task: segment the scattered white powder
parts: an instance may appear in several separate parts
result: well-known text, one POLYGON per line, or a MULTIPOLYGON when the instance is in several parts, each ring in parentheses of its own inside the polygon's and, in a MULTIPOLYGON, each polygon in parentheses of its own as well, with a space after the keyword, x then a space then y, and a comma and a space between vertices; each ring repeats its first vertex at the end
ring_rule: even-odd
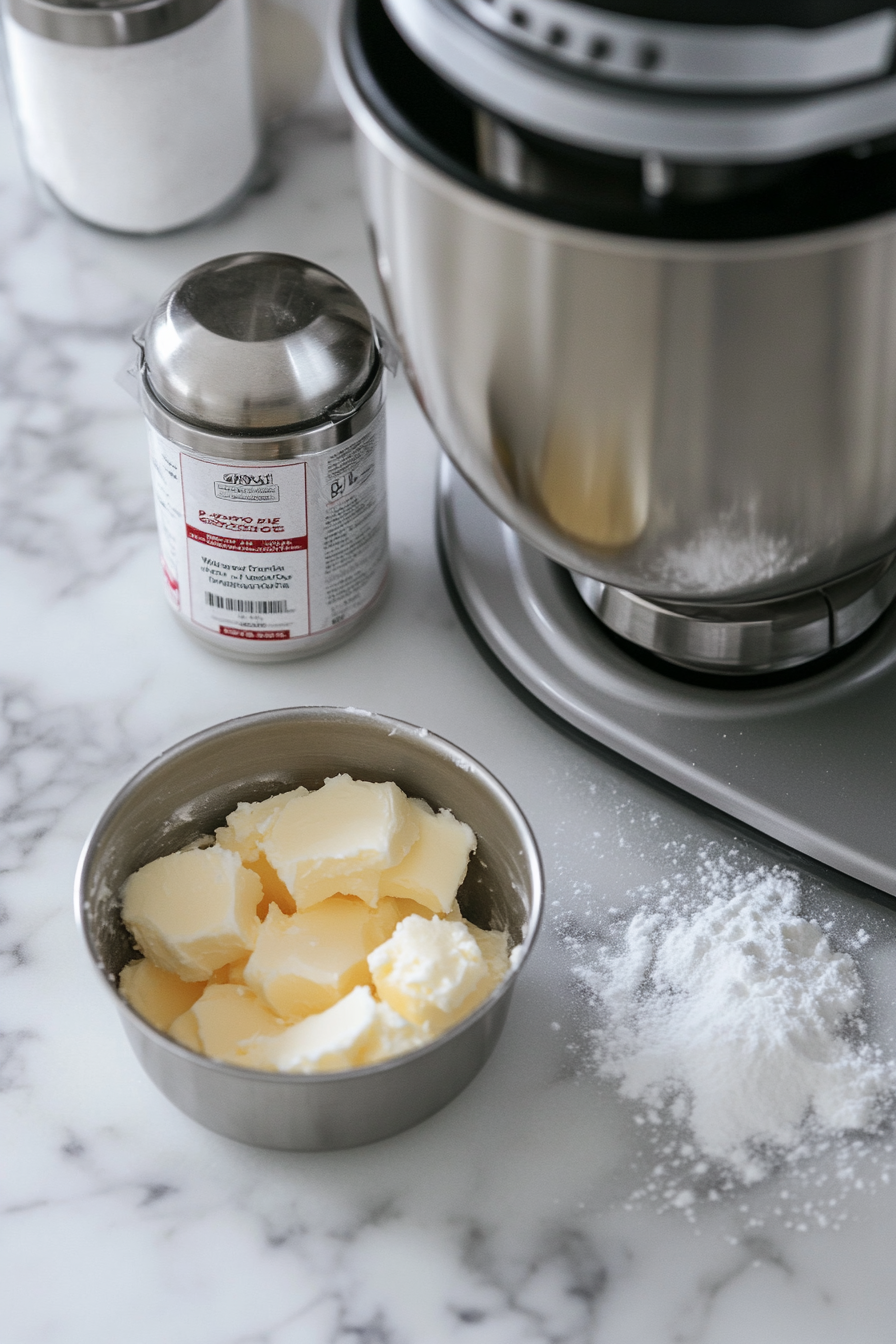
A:
POLYGON ((766 533, 757 526, 754 507, 747 506, 744 517, 736 518, 733 513, 724 515, 718 523, 707 526, 682 546, 669 548, 653 568, 658 579, 690 594, 720 592, 765 581, 798 570, 805 562, 805 556, 796 556, 789 540, 766 533))
MULTIPOLYGON (((638 1198, 651 1198, 688 1212, 699 1194, 718 1199, 718 1190, 753 1184, 786 1162, 836 1151, 839 1181, 856 1179, 851 1162, 864 1154, 856 1133, 880 1130, 896 1089, 896 1065, 864 1039, 863 991, 856 964, 848 954, 835 952, 818 924, 800 916, 798 881, 780 869, 758 869, 743 875, 719 857, 705 861, 687 898, 680 887, 658 895, 628 921, 617 945, 582 955, 577 972, 597 1010, 598 1024, 592 1035, 597 1071, 616 1082, 622 1095, 644 1105, 635 1122, 678 1131, 638 1198)), ((823 1227, 834 1217, 816 1199, 814 1221, 823 1227)))

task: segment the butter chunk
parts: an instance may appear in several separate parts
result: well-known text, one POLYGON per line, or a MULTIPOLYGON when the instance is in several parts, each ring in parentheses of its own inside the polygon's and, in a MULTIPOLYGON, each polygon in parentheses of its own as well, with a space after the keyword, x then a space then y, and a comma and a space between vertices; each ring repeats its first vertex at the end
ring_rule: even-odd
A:
POLYGON ((259 918, 264 919, 272 900, 287 914, 295 912, 295 902, 276 872, 259 848, 260 840, 286 805, 295 798, 305 796, 309 791, 301 786, 293 790, 281 793, 255 803, 242 802, 226 817, 227 825, 216 830, 217 844, 239 853, 244 865, 258 875, 262 884, 263 896, 258 909, 259 918))
POLYGON ((195 1049, 197 1038, 203 1054, 224 1062, 246 1065, 247 1050, 259 1040, 271 1039, 284 1030, 285 1025, 246 986, 229 984, 209 985, 191 1009, 173 1024, 170 1034, 181 1043, 195 1049))
POLYGON ((399 864, 383 873, 380 879, 380 896, 405 897, 439 914, 448 914, 467 871, 469 859, 477 844, 475 834, 469 826, 457 820, 450 811, 443 809, 437 814, 421 799, 409 799, 415 811, 420 828, 419 838, 399 864))
POLYGON ((478 943, 465 923, 411 915, 400 923, 391 938, 369 954, 368 962, 379 997, 410 1023, 436 1031, 445 1030, 463 1017, 485 995, 476 996, 477 987, 487 976, 487 966, 478 943))
POLYGON ((134 1010, 160 1031, 167 1032, 174 1021, 191 1007, 203 992, 204 983, 186 983, 177 976, 155 965, 147 959, 140 959, 131 962, 122 969, 119 979, 119 991, 134 1010))
POLYGON ((217 846, 172 854, 153 861, 128 878, 123 889, 122 918, 142 953, 157 965, 189 982, 205 980, 215 971, 245 954, 254 944, 260 924, 255 911, 262 894, 260 879, 241 865, 239 854, 217 846))
POLYGON ((222 976, 221 983, 240 984, 245 984, 245 967, 249 958, 245 956, 229 964, 219 974, 222 976))
POLYGON ((288 918, 272 905, 261 928, 255 947, 244 969, 245 982, 280 1016, 291 1021, 326 1010, 356 986, 371 982, 366 957, 373 948, 391 934, 393 926, 384 928, 379 914, 357 898, 336 896, 288 918))
POLYGON ((364 1051, 376 1026, 378 1006, 367 985, 354 988, 350 993, 324 1012, 307 1017, 271 1039, 257 1039, 248 1050, 244 1062, 255 1068, 298 1073, 330 1072, 350 1069, 363 1061, 364 1051))
POLYGON ((357 896, 373 907, 379 901, 379 874, 397 865, 419 837, 419 813, 395 784, 355 781, 345 774, 327 779, 320 789, 291 801, 278 815, 269 830, 260 838, 260 847, 301 910, 337 894, 357 896))
POLYGON ((198 1022, 193 1012, 190 1008, 173 1022, 168 1033, 177 1043, 200 1054, 204 1052, 198 1029, 198 1022))
POLYGON ((305 787, 300 786, 293 790, 280 793, 257 802, 241 802, 226 818, 226 825, 215 832, 217 843, 239 853, 244 862, 258 859, 260 852, 259 845, 261 839, 287 804, 297 798, 305 796, 309 793, 305 787))
POLYGON ((276 905, 286 914, 295 913, 296 907, 295 901, 264 854, 253 860, 243 860, 245 866, 258 876, 262 885, 262 897, 257 910, 260 919, 264 920, 272 903, 276 905))
POLYGON ((433 1033, 425 1027, 410 1023, 386 1003, 381 1002, 376 1005, 376 1019, 371 1033, 359 1062, 366 1065, 378 1063, 423 1046, 433 1039, 433 1033))
MULTIPOLYGON (((427 919, 435 918, 433 913, 428 909, 409 899, 382 897, 374 908, 369 910, 370 920, 368 927, 368 953, 390 937, 399 923, 411 914, 417 914, 427 919)), ((457 918, 462 918, 458 907, 457 918)), ((453 918, 451 914, 444 918, 453 918)))
POLYGON ((464 920, 466 929, 476 941, 485 963, 486 975, 481 985, 480 1001, 502 982, 510 970, 509 936, 505 931, 484 930, 464 920))

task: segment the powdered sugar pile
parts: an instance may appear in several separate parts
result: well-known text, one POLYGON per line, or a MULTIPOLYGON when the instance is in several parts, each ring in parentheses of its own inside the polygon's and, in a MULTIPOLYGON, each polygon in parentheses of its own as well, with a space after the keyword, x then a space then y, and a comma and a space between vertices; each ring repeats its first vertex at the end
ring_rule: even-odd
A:
POLYGON ((819 924, 800 916, 799 886, 792 874, 763 867, 743 874, 718 858, 705 862, 688 896, 669 885, 629 920, 616 944, 582 956, 576 970, 597 1010, 598 1024, 593 1032, 594 1060, 601 1075, 615 1080, 622 1095, 644 1105, 638 1120, 679 1134, 662 1152, 673 1161, 657 1168, 654 1189, 670 1204, 686 1209, 700 1191, 754 1184, 783 1162, 838 1147, 843 1154, 854 1151, 855 1132, 879 1131, 896 1090, 896 1065, 867 1041, 861 1017, 863 989, 853 957, 833 950, 819 924), (853 1138, 832 1146, 832 1140, 850 1130, 853 1138))

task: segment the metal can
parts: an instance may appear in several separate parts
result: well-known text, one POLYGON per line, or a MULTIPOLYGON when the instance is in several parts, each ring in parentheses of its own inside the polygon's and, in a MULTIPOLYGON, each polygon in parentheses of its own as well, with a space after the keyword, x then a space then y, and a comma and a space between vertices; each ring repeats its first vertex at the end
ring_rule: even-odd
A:
POLYGON ((336 275, 310 262, 278 253, 243 253, 212 260, 187 273, 166 292, 135 339, 141 351, 137 369, 139 399, 146 415, 164 584, 170 606, 191 633, 220 653, 252 661, 282 661, 314 654, 344 641, 369 617, 384 592, 388 562, 385 474, 385 374, 389 357, 387 339, 358 296, 336 275))

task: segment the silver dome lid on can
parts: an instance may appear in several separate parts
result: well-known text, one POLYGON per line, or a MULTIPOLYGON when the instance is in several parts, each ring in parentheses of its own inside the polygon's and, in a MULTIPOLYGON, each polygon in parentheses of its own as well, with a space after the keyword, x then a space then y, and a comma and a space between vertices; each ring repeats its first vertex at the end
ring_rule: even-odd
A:
MULTIPOLYGON (((141 332, 135 337, 142 350, 140 373, 144 408, 159 430, 177 441, 201 450, 204 438, 260 444, 277 439, 311 439, 318 448, 333 440, 333 428, 345 426, 338 439, 361 428, 357 413, 372 400, 383 382, 380 340, 374 320, 357 294, 336 275, 309 261, 285 254, 257 252, 231 255, 209 261, 184 275, 163 295, 141 332)), ((263 456, 289 456, 302 449, 295 444, 292 451, 268 452, 263 456)))

